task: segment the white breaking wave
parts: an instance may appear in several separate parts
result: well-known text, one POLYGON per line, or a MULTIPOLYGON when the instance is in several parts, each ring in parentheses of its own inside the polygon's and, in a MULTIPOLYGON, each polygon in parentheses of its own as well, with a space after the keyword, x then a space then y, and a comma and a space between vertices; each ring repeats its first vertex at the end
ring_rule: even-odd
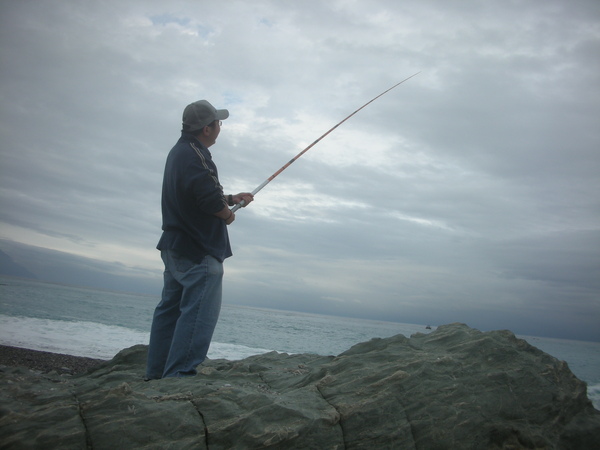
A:
MULTIPOLYGON (((92 322, 78 321, 65 321, 0 315, 0 344, 4 345, 64 354, 101 359, 112 359, 120 350, 139 344, 148 344, 149 338, 149 332, 143 332, 119 326, 111 326, 92 322)), ((213 342, 207 356, 212 359, 240 360, 253 355, 265 353, 271 350, 247 347, 241 345, 213 342)))
POLYGON ((588 385, 587 391, 588 397, 592 402, 594 406, 595 409, 600 410, 600 384, 595 384, 593 385, 588 385))

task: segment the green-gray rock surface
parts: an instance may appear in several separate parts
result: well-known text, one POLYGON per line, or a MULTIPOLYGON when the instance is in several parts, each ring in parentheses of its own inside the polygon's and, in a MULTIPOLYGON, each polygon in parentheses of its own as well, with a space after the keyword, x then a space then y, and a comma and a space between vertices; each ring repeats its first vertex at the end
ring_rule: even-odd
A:
POLYGON ((586 384, 575 377, 566 364, 546 354, 507 331, 481 332, 458 323, 440 327, 432 333, 372 340, 357 345, 337 356, 267 353, 238 361, 210 360, 200 366, 197 377, 143 381, 147 346, 136 346, 122 351, 114 358, 83 375, 70 377, 56 373, 46 374, 19 367, 1 367, 0 449, 262 449, 515 449, 519 448, 570 449, 600 449, 600 414, 586 397, 586 384))

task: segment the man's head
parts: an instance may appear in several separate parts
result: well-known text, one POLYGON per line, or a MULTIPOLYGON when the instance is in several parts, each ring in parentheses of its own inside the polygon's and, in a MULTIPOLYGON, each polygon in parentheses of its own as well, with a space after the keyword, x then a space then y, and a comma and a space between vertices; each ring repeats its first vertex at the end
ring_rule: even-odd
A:
POLYGON ((190 133, 194 135, 208 148, 215 143, 220 131, 221 121, 229 117, 229 113, 227 109, 216 110, 207 100, 199 100, 187 106, 183 112, 182 127, 182 131, 190 133))
POLYGON ((200 100, 190 104, 184 109, 182 121, 182 131, 197 134, 201 132, 203 128, 210 125, 214 122, 226 119, 229 117, 229 111, 226 109, 216 110, 207 100, 200 100))

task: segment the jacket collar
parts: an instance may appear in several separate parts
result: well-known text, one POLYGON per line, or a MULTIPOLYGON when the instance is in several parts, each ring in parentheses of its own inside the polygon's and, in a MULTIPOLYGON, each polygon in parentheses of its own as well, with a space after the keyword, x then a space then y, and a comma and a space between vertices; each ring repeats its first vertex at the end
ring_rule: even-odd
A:
POLYGON ((186 132, 182 131, 181 138, 180 136, 179 142, 183 142, 188 143, 194 147, 200 148, 202 150, 208 153, 209 157, 211 154, 210 150, 201 143, 193 134, 186 132))

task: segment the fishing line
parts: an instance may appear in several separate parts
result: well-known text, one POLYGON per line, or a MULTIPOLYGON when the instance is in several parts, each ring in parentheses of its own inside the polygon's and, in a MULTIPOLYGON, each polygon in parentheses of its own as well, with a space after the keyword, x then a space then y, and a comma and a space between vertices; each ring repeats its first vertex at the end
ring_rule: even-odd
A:
MULTIPOLYGON (((361 110, 373 102, 393 89, 421 72, 418 72, 392 86, 363 105, 331 128, 321 136, 303 150, 257 187, 252 191, 252 195, 255 195, 275 178, 288 167, 310 149, 333 131, 342 124, 361 110)), ((234 212, 245 205, 245 201, 243 201, 233 207, 230 211, 234 212)))

